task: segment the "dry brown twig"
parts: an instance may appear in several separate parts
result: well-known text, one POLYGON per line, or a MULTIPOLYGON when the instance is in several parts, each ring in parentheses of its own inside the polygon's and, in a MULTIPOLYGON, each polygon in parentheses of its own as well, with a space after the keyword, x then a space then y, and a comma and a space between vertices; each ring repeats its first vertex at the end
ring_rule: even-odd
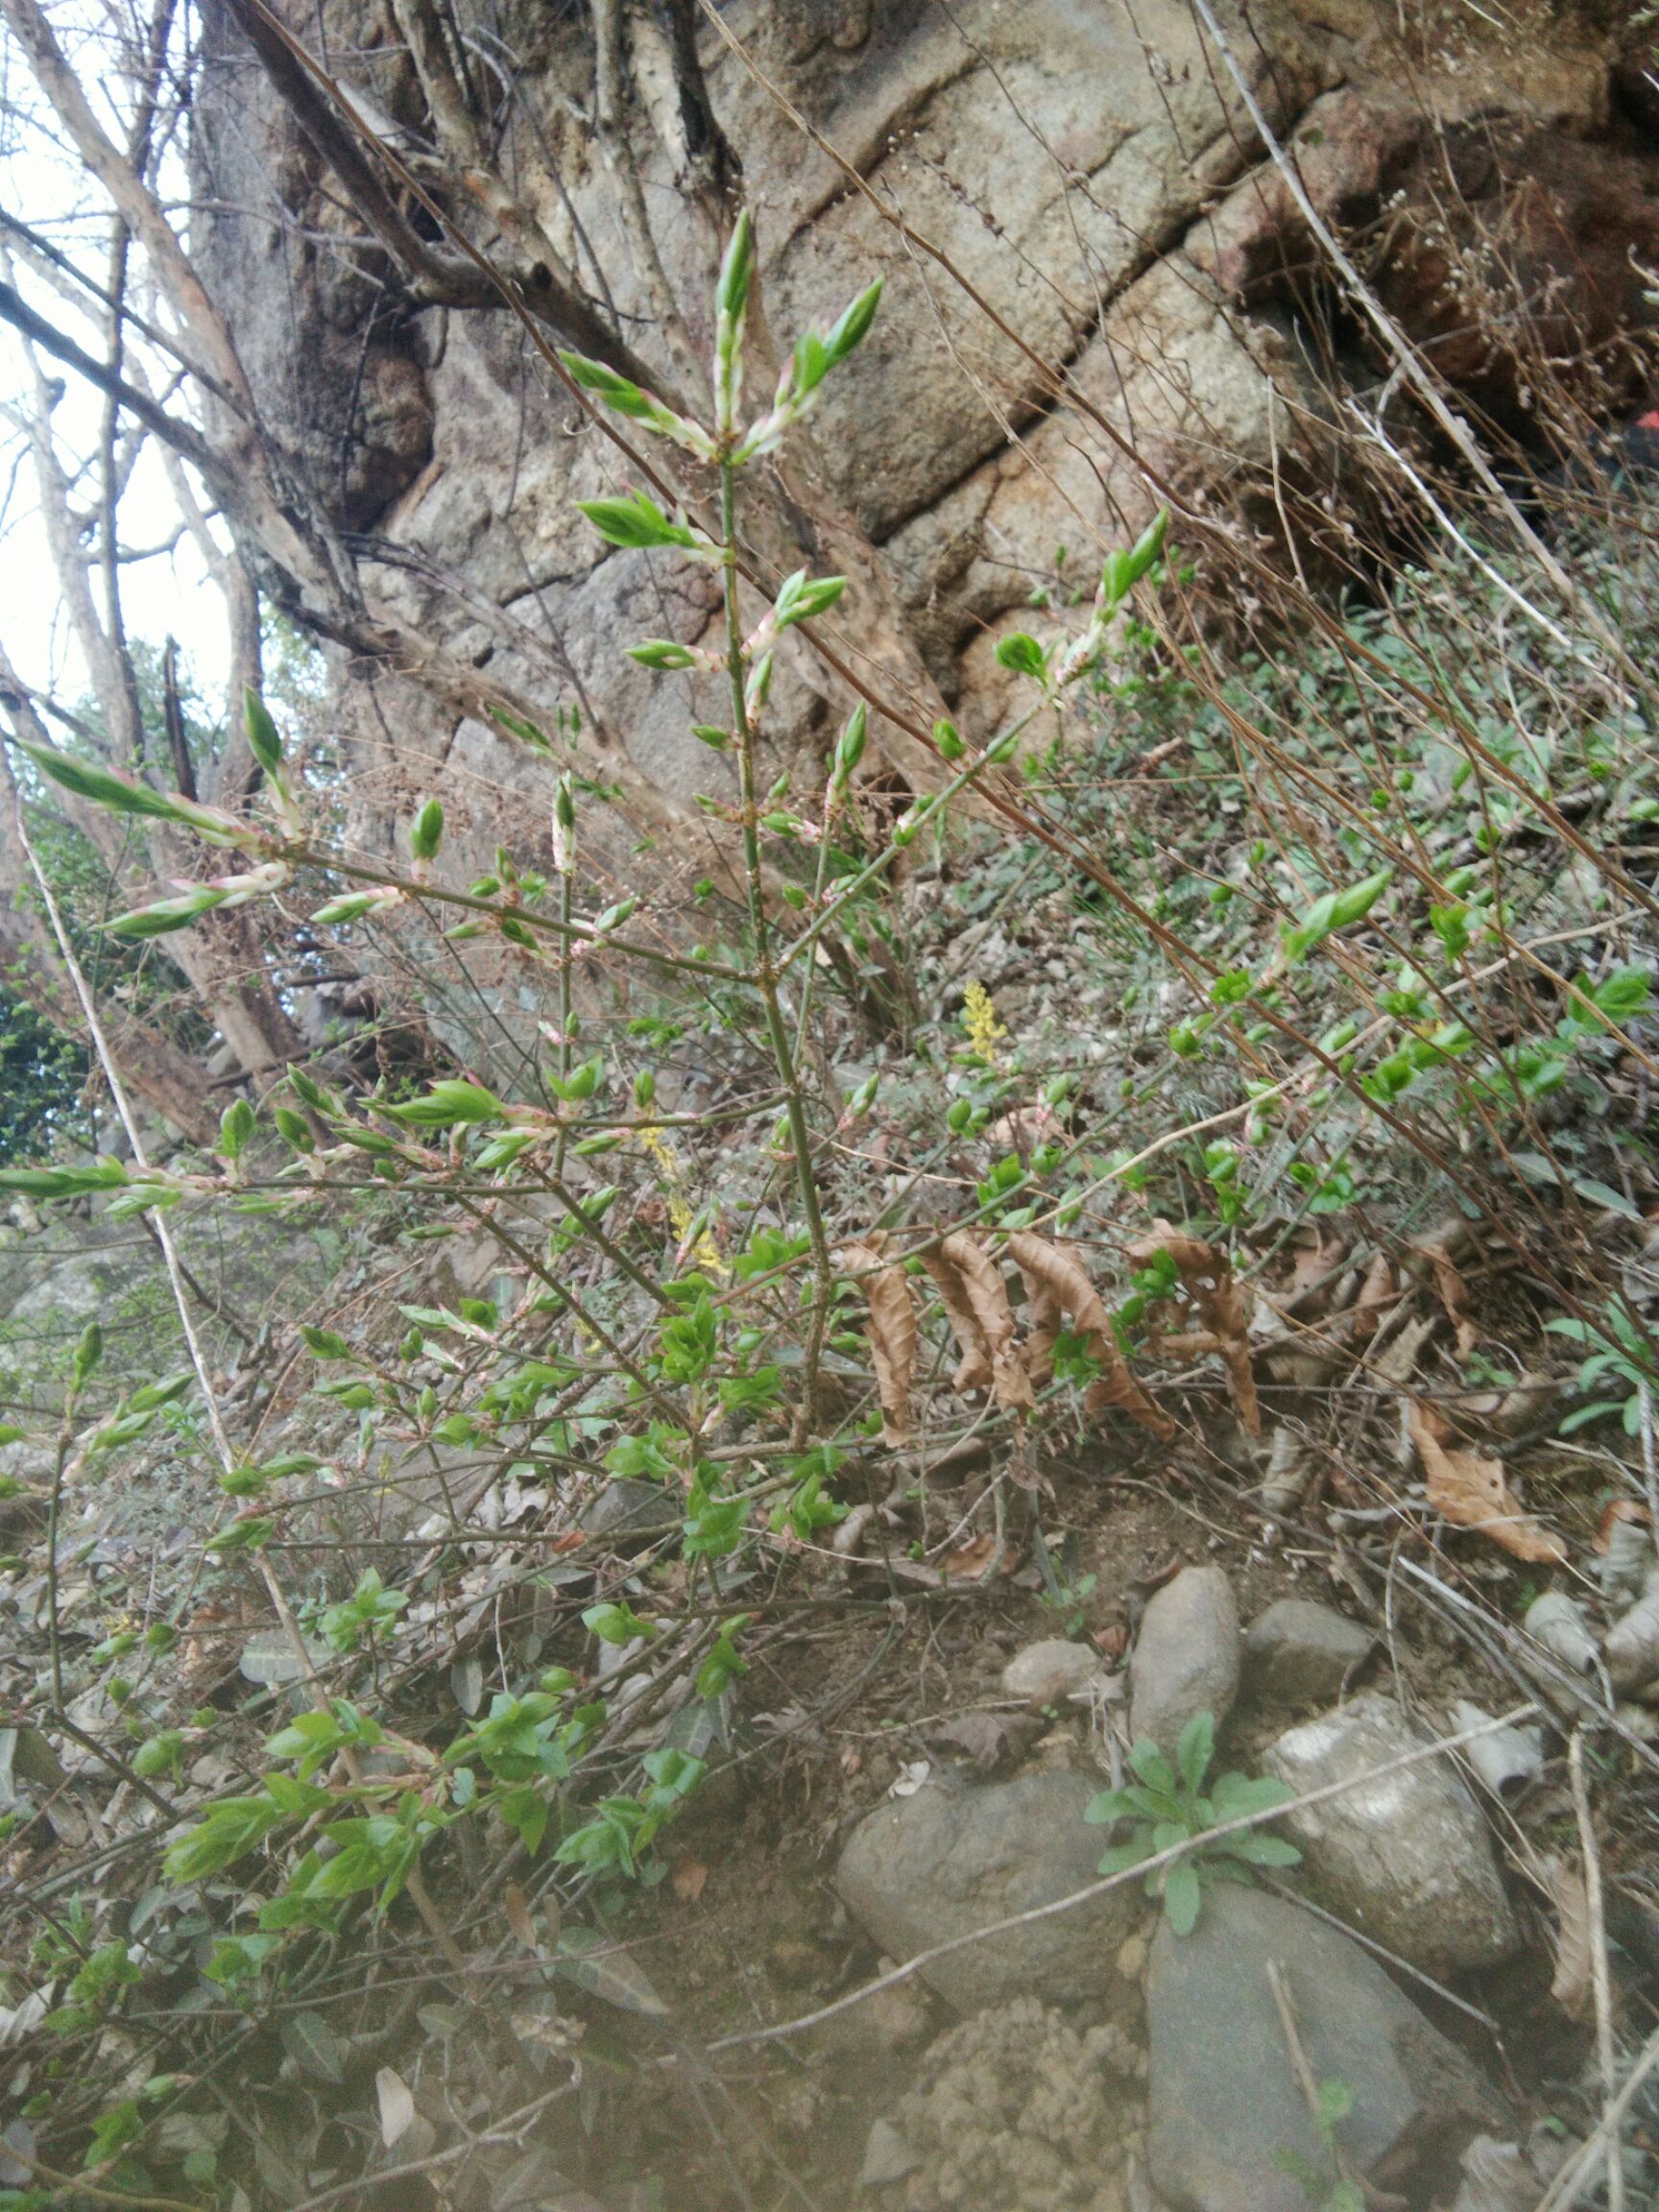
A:
MULTIPOLYGON (((1595 2008, 1599 2065, 1605 2110, 1616 2101, 1617 2081, 1611 1997, 1599 1857, 1583 1768, 1582 1729, 1575 1729, 1569 1744, 1569 1778, 1583 1860, 1583 1889, 1588 1927, 1590 1979, 1595 2008)), ((1625 2193, 1622 2150, 1616 2135, 1606 2143, 1607 2212, 1624 2212, 1625 2193)))

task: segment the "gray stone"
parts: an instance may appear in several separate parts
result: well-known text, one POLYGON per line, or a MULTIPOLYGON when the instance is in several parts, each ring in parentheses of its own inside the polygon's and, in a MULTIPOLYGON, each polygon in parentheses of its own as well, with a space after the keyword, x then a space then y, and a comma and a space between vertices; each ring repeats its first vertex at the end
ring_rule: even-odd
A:
POLYGON ((912 2149, 892 2123, 884 2118, 878 2118, 872 2124, 867 2137, 864 2157, 859 2176, 860 2186, 866 2188, 883 2187, 904 2178, 922 2163, 920 2154, 912 2149))
POLYGON ((1328 1606, 1306 1599, 1285 1599, 1272 1603, 1252 1624, 1244 1639, 1243 1663, 1246 1688, 1261 1697, 1290 1706, 1326 1706, 1338 1696, 1376 1645, 1370 1631, 1328 1606))
POLYGON ((1001 1673, 1001 1687, 1006 1695, 1022 1699, 1035 1709, 1057 1703, 1085 1687, 1103 1672, 1101 1659, 1090 1647, 1062 1639, 1046 1639, 1026 1647, 1013 1656, 1001 1673))
MULTIPOLYGON (((1097 1786, 1081 1773, 1046 1772, 971 1790, 929 1784, 908 1798, 886 1802, 861 1820, 844 1849, 835 1880, 847 1908, 880 1948, 901 1960, 1084 1887, 1094 1879, 1104 1837, 1083 1819, 1097 1786)), ((1034 1990, 1050 2003, 1077 2002, 1102 1990, 1111 1975, 1114 1956, 1142 1910, 1139 1887, 1129 1884, 1077 1908, 964 1947, 922 1971, 928 1984, 964 2013, 1034 1990)))
POLYGON ((1169 1751, 1187 1721, 1199 1712, 1211 1711, 1218 1724, 1225 1719, 1237 1693, 1239 1671, 1239 1634, 1236 1603, 1228 1578, 1220 1568, 1187 1567, 1150 1599, 1144 1612, 1130 1666, 1131 1731, 1136 1742, 1148 1737, 1169 1751))
POLYGON ((587 1534, 616 1540, 672 1531, 681 1517, 680 1501, 659 1486, 631 1479, 619 1479, 609 1482, 578 1516, 578 1527, 587 1534))
POLYGON ((1299 1794, 1352 1777, 1356 1786, 1318 1805, 1287 1814, 1283 1827, 1304 1850, 1309 1886, 1327 1908, 1423 1970, 1438 1977, 1498 1962, 1517 1949, 1518 1931, 1482 1815, 1450 1761, 1442 1758, 1362 1781, 1369 1770, 1435 1742, 1386 1696, 1366 1693, 1337 1710, 1285 1733, 1263 1755, 1262 1766, 1299 1794))
MULTIPOLYGON (((306 1671, 284 1630, 258 1631, 248 1639, 239 1657, 238 1670, 245 1680, 268 1688, 280 1688, 302 1680, 306 1671)), ((313 1668, 321 1671, 335 1664, 336 1655, 324 1640, 307 1637, 302 1639, 313 1668)))
POLYGON ((1328 2174, 1330 2167, 1295 2073, 1267 1969, 1276 1962, 1293 2011, 1298 2038, 1315 2081, 1341 2080, 1353 2091, 1353 2108, 1335 2131, 1344 2153, 1360 2173, 1390 2188, 1415 2164, 1455 2158, 1461 2139, 1503 2125, 1503 2107, 1473 2066, 1351 1939, 1292 1905, 1252 1888, 1224 1884, 1209 1893, 1197 1928, 1184 1938, 1163 1924, 1153 1943, 1148 1988, 1150 2166, 1156 2190, 1179 2212, 1305 2212, 1309 2197, 1278 2161, 1286 2152, 1328 2174))

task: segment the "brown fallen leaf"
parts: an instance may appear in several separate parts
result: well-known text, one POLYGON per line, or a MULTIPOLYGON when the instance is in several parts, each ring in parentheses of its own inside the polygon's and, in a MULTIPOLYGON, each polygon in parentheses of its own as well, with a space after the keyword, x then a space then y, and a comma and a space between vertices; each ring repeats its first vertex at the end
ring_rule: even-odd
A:
POLYGON ((1567 1558, 1566 1545, 1523 1511, 1507 1486, 1501 1461, 1444 1443, 1444 1426, 1431 1408, 1414 1401, 1409 1406, 1408 1425, 1425 1475, 1430 1504, 1449 1521, 1485 1535, 1515 1556, 1531 1563, 1561 1562, 1567 1558))
POLYGON ((1309 1228, 1292 1238, 1292 1274, 1278 1301, 1286 1308, 1294 1306, 1301 1311, 1301 1303, 1318 1286, 1326 1295, 1317 1303, 1326 1304, 1336 1281, 1336 1272, 1345 1250, 1344 1243, 1327 1244, 1317 1228, 1309 1228))
POLYGON ((1470 1310, 1468 1288, 1445 1240, 1433 1238, 1420 1241, 1415 1248, 1430 1264, 1436 1293, 1447 1317, 1454 1327, 1457 1357, 1466 1360, 1478 1347, 1481 1336, 1470 1310))
POLYGON ((504 1887, 502 1897, 503 1910, 513 1935, 525 1949, 533 1953, 539 1952, 540 1944, 525 1894, 519 1885, 509 1883, 504 1887))
POLYGON ((908 1440, 910 1398, 917 1342, 917 1326, 909 1286, 902 1268, 884 1263, 878 1251, 870 1243, 851 1243, 843 1250, 844 1264, 860 1277, 869 1310, 867 1336, 882 1411, 882 1439, 891 1447, 901 1447, 908 1440))
POLYGON ((982 1578, 991 1567, 997 1551, 997 1541, 994 1535, 988 1533, 973 1539, 945 1555, 939 1562, 939 1571, 947 1580, 971 1580, 982 1578))
MULTIPOLYGON (((1092 1414, 1110 1407, 1119 1408, 1143 1427, 1166 1438, 1174 1434, 1174 1423, 1155 1404, 1135 1378, 1118 1344, 1112 1321, 1078 1255, 1070 1247, 1021 1230, 1008 1236, 1008 1251, 1027 1284, 1038 1283, 1072 1320, 1101 1372, 1085 1395, 1085 1409, 1092 1414)), ((1051 1340, 1046 1349, 1051 1365, 1051 1340)))
POLYGON ((1557 1916, 1554 1969, 1550 1995, 1575 2020, 1585 2017, 1593 1988, 1592 1936, 1587 1888, 1582 1869, 1575 1860, 1557 1857, 1550 1861, 1550 1881, 1557 1916))
POLYGON ((1592 1548, 1596 1553, 1604 1556, 1609 1552, 1614 1526, 1620 1523, 1647 1524, 1649 1516, 1647 1507, 1634 1499, 1621 1498, 1609 1501, 1600 1513, 1592 1548))
POLYGON ((1394 1272, 1387 1255, 1380 1251, 1373 1255, 1362 1280, 1348 1320, 1348 1338, 1357 1349, 1373 1335, 1396 1296, 1394 1272))
POLYGON ((709 1878, 709 1869, 707 1864, 688 1856, 680 1859, 674 1866, 670 1879, 674 1893, 683 1902, 693 1905, 700 1899, 709 1878))
POLYGON ((1206 1330, 1217 1339, 1217 1349, 1227 1372, 1230 1391, 1241 1422, 1252 1436, 1262 1432, 1249 1340, 1250 1304, 1233 1281, 1229 1257, 1204 1240, 1174 1230, 1168 1222, 1157 1220, 1149 1236, 1131 1244, 1129 1256, 1134 1266, 1148 1266, 1159 1250, 1166 1251, 1177 1269, 1182 1293, 1196 1311, 1206 1330))

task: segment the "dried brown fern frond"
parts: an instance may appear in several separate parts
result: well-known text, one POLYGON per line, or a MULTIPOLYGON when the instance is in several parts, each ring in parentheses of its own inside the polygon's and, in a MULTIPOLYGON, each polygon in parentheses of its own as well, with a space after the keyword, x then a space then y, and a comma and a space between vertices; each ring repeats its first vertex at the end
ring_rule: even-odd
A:
MULTIPOLYGON (((1092 1414, 1114 1407, 1163 1438, 1174 1434, 1174 1425, 1137 1382, 1120 1349, 1110 1316, 1075 1251, 1028 1232, 1013 1232, 1008 1238, 1008 1251, 1027 1283, 1039 1283, 1064 1313, 1069 1313, 1101 1372, 1085 1394, 1085 1410, 1092 1414)), ((1045 1351, 1051 1371, 1052 1338, 1045 1351)))
POLYGON ((1010 1238, 1010 1250, 1020 1273, 1026 1299, 1027 1334, 1023 1357, 1026 1369, 1035 1389, 1043 1386, 1052 1378, 1054 1348, 1064 1324, 1064 1310, 1059 1294, 1045 1275, 1034 1273, 1013 1251, 1010 1238))
POLYGON ((939 1259, 956 1269, 965 1296, 981 1335, 991 1370, 991 1380, 997 1404, 1005 1408, 1030 1407, 1035 1402, 1031 1380, 1018 1352, 1016 1325, 1005 1282, 998 1265, 980 1241, 966 1231, 957 1231, 941 1239, 939 1259))
POLYGON ((938 1291, 961 1355, 951 1384, 960 1393, 991 1386, 993 1367, 989 1345, 982 1326, 969 1297, 958 1267, 937 1247, 925 1250, 918 1256, 938 1291))
POLYGON ((1234 1282, 1229 1258, 1207 1241, 1177 1231, 1167 1222, 1156 1221, 1151 1234, 1130 1245, 1129 1258, 1136 1267, 1149 1266, 1158 1251, 1166 1252, 1176 1267, 1182 1292, 1210 1334, 1226 1368, 1230 1390, 1241 1422, 1253 1436, 1262 1432, 1248 1335, 1250 1305, 1234 1282))
POLYGON ((843 1263, 856 1277, 869 1308, 866 1334, 881 1405, 883 1441, 893 1448, 908 1441, 910 1401, 917 1345, 917 1322, 909 1285, 902 1267, 886 1262, 873 1244, 853 1242, 843 1248, 843 1263))

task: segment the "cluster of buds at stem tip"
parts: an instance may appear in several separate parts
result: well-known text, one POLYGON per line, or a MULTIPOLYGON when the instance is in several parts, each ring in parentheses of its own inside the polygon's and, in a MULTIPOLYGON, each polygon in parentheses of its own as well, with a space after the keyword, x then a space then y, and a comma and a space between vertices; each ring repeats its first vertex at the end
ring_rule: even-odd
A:
POLYGON ((306 827, 287 775, 281 737, 260 695, 250 685, 244 690, 244 724, 251 751, 262 770, 275 810, 289 837, 302 838, 306 827))
POLYGON ((753 228, 746 208, 739 213, 723 263, 716 291, 716 320, 713 371, 717 434, 723 445, 731 445, 742 392, 744 330, 754 257, 753 228))
POLYGON ((191 830, 207 843, 252 853, 270 850, 273 841, 267 831, 177 792, 162 792, 128 775, 17 735, 12 740, 43 775, 73 795, 115 813, 146 817, 191 830))
POLYGON ((266 861, 244 873, 228 875, 198 884, 179 883, 180 897, 152 903, 120 916, 106 925, 109 933, 128 941, 150 939, 185 927, 212 910, 238 906, 278 891, 293 879, 293 868, 282 860, 266 861))
POLYGON ((836 744, 830 782, 830 791, 834 801, 843 798, 864 752, 867 734, 867 707, 861 700, 855 707, 836 744))
POLYGON ((752 661, 758 655, 768 653, 776 637, 784 630, 823 614, 837 603, 845 590, 846 579, 840 575, 812 579, 804 567, 787 576, 780 587, 772 607, 745 642, 742 650, 745 660, 752 661))
POLYGON ((445 820, 442 805, 436 798, 429 798, 419 808, 410 827, 410 843, 415 879, 423 883, 429 879, 431 863, 436 857, 444 835, 445 820))
POLYGON ((810 330, 802 334, 780 377, 770 411, 753 424, 732 456, 738 466, 774 450, 796 421, 807 412, 828 373, 846 360, 867 335, 879 304, 884 280, 878 278, 854 299, 826 334, 810 330))
POLYGON ((382 915, 404 902, 406 894, 397 886, 383 885, 360 891, 348 893, 326 902, 312 914, 312 925, 336 926, 382 915))
MULTIPOLYGON (((755 262, 754 228, 746 210, 739 215, 724 258, 717 288, 713 372, 716 429, 714 436, 666 406, 660 398, 600 362, 565 349, 558 355, 574 385, 615 412, 639 421, 707 463, 726 459, 738 466, 775 449, 790 427, 808 410, 827 375, 855 349, 874 322, 883 285, 879 278, 855 297, 827 332, 810 330, 801 335, 780 378, 771 408, 739 437, 735 426, 741 398, 743 338, 755 262)), ((613 523, 623 530, 655 529, 649 516, 603 516, 592 511, 629 503, 592 502, 583 509, 607 536, 613 523)), ((614 537, 613 543, 687 543, 687 539, 614 537)), ((697 551, 708 541, 698 535, 690 541, 697 551)))
POLYGON ((1108 628, 1134 588, 1155 565, 1163 551, 1169 521, 1169 510, 1162 509, 1130 549, 1115 549, 1105 561, 1088 629, 1064 654, 1053 673, 1053 685, 1057 691, 1095 662, 1104 649, 1108 628))

